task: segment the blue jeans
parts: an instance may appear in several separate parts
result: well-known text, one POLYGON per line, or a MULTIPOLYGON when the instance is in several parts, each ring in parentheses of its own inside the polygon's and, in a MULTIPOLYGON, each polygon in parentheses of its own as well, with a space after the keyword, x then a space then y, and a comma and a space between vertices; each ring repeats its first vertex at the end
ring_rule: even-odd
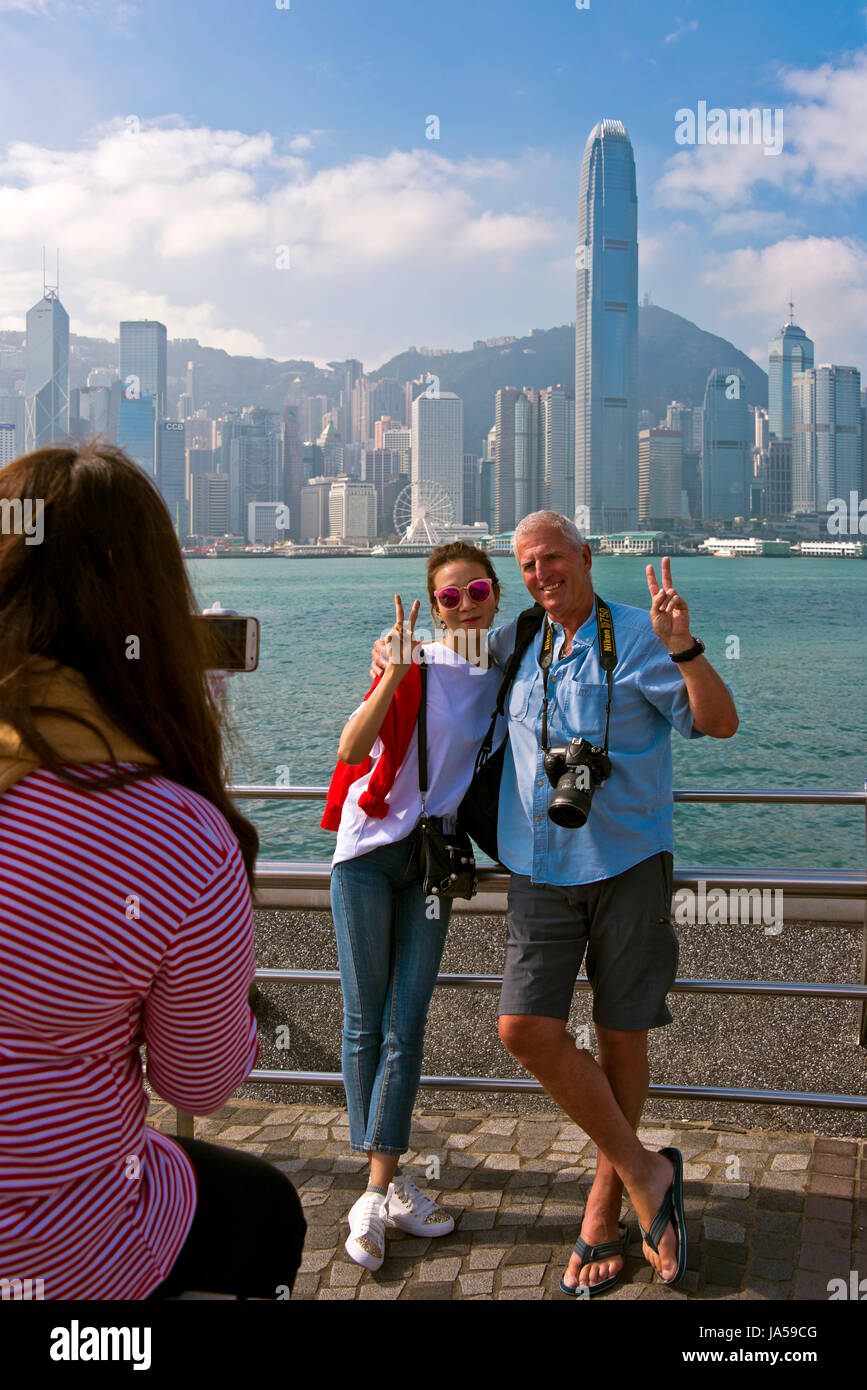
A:
POLYGON ((407 838, 335 865, 331 878, 331 897, 344 1002, 342 1068, 349 1118, 351 1151, 400 1155, 408 1149, 412 1113, 421 1074, 425 1024, 442 956, 452 901, 424 897, 415 860, 417 839, 415 830, 407 838))

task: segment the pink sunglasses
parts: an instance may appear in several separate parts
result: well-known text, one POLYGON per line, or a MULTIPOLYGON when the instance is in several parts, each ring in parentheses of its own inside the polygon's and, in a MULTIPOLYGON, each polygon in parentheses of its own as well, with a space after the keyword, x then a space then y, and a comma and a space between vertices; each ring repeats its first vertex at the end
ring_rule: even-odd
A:
POLYGON ((447 586, 438 590, 434 591, 434 596, 444 609, 452 609, 459 606, 462 592, 466 591, 470 600, 475 603, 480 603, 489 598, 493 588, 493 581, 487 578, 473 581, 466 586, 447 586))

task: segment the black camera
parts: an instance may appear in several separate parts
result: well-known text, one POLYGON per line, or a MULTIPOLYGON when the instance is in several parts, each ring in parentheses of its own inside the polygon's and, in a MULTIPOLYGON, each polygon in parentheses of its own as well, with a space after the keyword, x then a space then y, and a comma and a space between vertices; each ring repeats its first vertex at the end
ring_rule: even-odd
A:
POLYGON ((556 824, 565 828, 579 828, 585 824, 590 811, 594 791, 606 781, 611 772, 611 762, 603 748, 591 744, 584 738, 574 738, 564 747, 549 748, 544 755, 544 768, 549 781, 555 790, 548 809, 549 818, 556 824))

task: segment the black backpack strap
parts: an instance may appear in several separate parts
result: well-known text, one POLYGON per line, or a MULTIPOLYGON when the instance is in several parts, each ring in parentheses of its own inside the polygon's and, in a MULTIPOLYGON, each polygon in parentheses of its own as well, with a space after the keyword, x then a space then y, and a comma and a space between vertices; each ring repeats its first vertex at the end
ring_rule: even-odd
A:
POLYGON ((500 684, 490 726, 484 738, 476 759, 475 770, 479 770, 490 756, 497 721, 504 713, 507 695, 516 675, 524 654, 542 625, 546 611, 537 603, 530 608, 522 611, 518 616, 514 648, 506 664, 503 678, 500 684))
POLYGON ((418 660, 421 682, 421 696, 417 718, 418 736, 418 772, 423 814, 426 814, 424 803, 424 794, 428 786, 427 744, 426 737, 426 701, 427 669, 422 647, 419 651, 418 660))

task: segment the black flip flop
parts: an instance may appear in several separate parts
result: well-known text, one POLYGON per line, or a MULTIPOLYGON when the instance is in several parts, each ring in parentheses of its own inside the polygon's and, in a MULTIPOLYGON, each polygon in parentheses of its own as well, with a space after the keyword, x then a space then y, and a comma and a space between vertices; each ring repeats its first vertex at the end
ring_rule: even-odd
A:
MULTIPOLYGON (((579 1235, 573 1248, 581 1262, 579 1270, 585 1265, 617 1255, 622 1255, 625 1260, 630 1238, 628 1223, 618 1220, 618 1230, 623 1232, 620 1238, 593 1246, 588 1245, 579 1235)), ((560 1290, 572 1297, 582 1298, 586 1296, 592 1297, 606 1291, 619 1282, 623 1274, 622 1268, 618 1273, 594 1285, 577 1285, 573 1287, 567 1286, 561 1275, 560 1290)))
POLYGON ((658 1243, 669 1223, 673 1224, 678 1243, 678 1266, 675 1274, 670 1280, 660 1280, 664 1285, 673 1286, 679 1282, 686 1270, 687 1252, 687 1236, 685 1214, 683 1203, 683 1164, 681 1152, 674 1147, 660 1149, 660 1153, 674 1165, 675 1172, 672 1184, 666 1193, 648 1231, 639 1226, 642 1238, 654 1252, 658 1254, 658 1243))

